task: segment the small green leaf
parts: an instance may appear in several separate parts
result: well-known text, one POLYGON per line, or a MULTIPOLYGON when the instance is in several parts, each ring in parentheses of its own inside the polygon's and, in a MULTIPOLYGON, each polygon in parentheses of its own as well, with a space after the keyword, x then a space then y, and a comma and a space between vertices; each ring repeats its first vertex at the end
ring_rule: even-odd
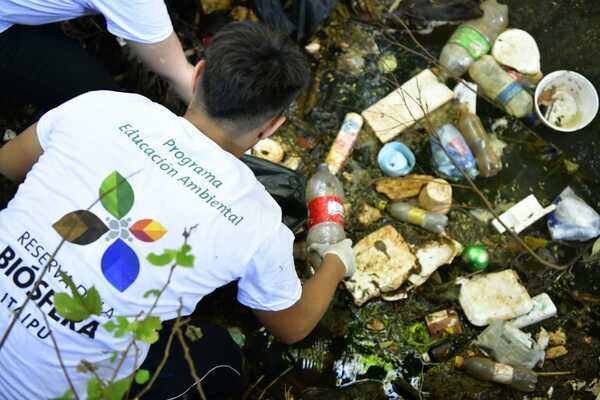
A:
POLYGON ((147 257, 148 262, 155 266, 165 266, 171 264, 174 260, 177 255, 177 252, 173 250, 164 250, 163 254, 158 255, 154 253, 150 253, 147 257))
POLYGON ((600 238, 598 238, 595 242, 592 248, 591 256, 592 255, 593 256, 600 252, 600 238))
POLYGON ((159 317, 154 316, 149 316, 143 320, 139 321, 139 323, 133 331, 137 340, 140 340, 148 344, 152 344, 159 340, 159 336, 158 332, 162 327, 159 317))
POLYGON ((113 363, 115 362, 118 357, 120 353, 118 351, 114 351, 111 356, 110 358, 110 362, 113 363))
POLYGON ((118 322, 118 326, 116 331, 114 334, 115 337, 121 337, 126 334, 129 330, 129 326, 130 324, 129 322, 125 317, 121 316, 117 316, 116 318, 118 322))
POLYGON ((108 385, 105 390, 105 400, 122 400, 125 395, 128 391, 131 385, 132 380, 131 377, 127 377, 120 380, 114 382, 108 385))
POLYGON ((103 324, 104 329, 110 332, 114 331, 117 327, 117 326, 113 320, 110 320, 103 324))
POLYGON ((54 294, 53 301, 57 312, 64 318, 68 320, 76 322, 85 320, 90 316, 90 312, 86 309, 82 303, 69 296, 69 295, 63 292, 54 294))
POLYGON ((73 400, 74 398, 74 394, 72 390, 73 389, 68 389, 62 396, 51 399, 52 400, 73 400))
POLYGON ((153 296, 158 297, 160 294, 161 293, 160 290, 156 289, 151 289, 147 291, 146 291, 143 296, 144 298, 148 298, 149 296, 153 296))
POLYGON ((135 376, 135 382, 140 385, 144 384, 146 382, 150 379, 150 373, 148 370, 144 369, 140 369, 136 371, 135 376))
POLYGON ((177 253, 176 260, 176 264, 183 267, 187 267, 188 268, 193 267, 194 263, 194 256, 190 254, 189 254, 191 250, 191 246, 185 243, 177 253))
POLYGON ((88 400, 101 400, 103 395, 103 390, 102 386, 100 382, 96 377, 93 377, 88 380, 87 389, 87 396, 88 400))
POLYGON ((102 302, 99 294, 96 288, 92 286, 87 292, 86 296, 82 299, 87 310, 92 314, 96 315, 100 315, 102 311, 102 302))
POLYGON ((194 265, 194 261, 195 257, 192 255, 186 255, 179 253, 178 253, 176 257, 176 264, 182 267, 189 268, 193 267, 194 265))

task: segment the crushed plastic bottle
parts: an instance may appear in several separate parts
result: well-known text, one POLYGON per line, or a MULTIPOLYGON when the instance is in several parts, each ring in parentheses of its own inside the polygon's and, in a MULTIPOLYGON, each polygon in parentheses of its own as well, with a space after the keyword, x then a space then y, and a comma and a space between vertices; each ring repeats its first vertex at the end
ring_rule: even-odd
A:
MULTIPOLYGON (((333 244, 342 240, 346 237, 344 229, 344 209, 343 204, 344 194, 343 187, 340 181, 331 173, 327 164, 320 164, 317 171, 308 181, 306 189, 306 199, 308 206, 308 223, 307 248, 316 243, 325 244, 333 244)), ((317 254, 313 252, 309 252, 309 263, 314 268, 318 267, 321 261, 317 254)))
POLYGON ((480 380, 487 381, 491 381, 507 385, 524 392, 534 392, 537 382, 537 375, 528 369, 521 367, 514 367, 506 364, 498 363, 482 357, 476 357, 465 359, 456 356, 455 363, 456 368, 463 368, 470 375, 480 380))
POLYGON ((518 82, 500 66, 492 56, 486 55, 475 62, 469 67, 469 73, 471 77, 488 97, 494 100, 504 108, 506 112, 518 118, 522 118, 530 114, 533 110, 533 97, 524 89, 522 85, 518 82))
POLYGON ((404 222, 408 222, 422 227, 434 233, 441 233, 445 230, 448 220, 447 216, 443 214, 430 212, 403 202, 395 202, 389 205, 389 211, 392 216, 404 222))
POLYGON ((484 15, 480 18, 469 21, 459 26, 443 49, 440 58, 440 63, 444 68, 440 75, 440 79, 444 81, 449 77, 453 77, 458 78, 464 74, 472 63, 491 50, 492 45, 499 34, 507 28, 508 24, 508 7, 499 3, 495 0, 486 0, 481 5, 484 15))
POLYGON ((459 124, 459 128, 471 150, 474 154, 476 159, 479 171, 483 177, 491 177, 496 175, 502 170, 502 162, 494 151, 492 147, 490 138, 478 116, 470 112, 464 105, 461 109, 459 124))
POLYGON ((484 350, 486 353, 499 362, 515 366, 519 366, 531 369, 539 362, 543 360, 545 355, 544 350, 539 348, 537 343, 530 336, 511 324, 500 320, 494 320, 478 337, 475 344, 484 350))
POLYGON ((476 161, 471 151, 459 130, 454 126, 450 124, 445 124, 435 132, 439 140, 431 139, 432 161, 434 170, 440 175, 454 181, 460 180, 464 178, 461 172, 452 162, 448 157, 442 148, 442 145, 454 161, 457 164, 473 179, 478 176, 479 172, 476 166, 476 161))

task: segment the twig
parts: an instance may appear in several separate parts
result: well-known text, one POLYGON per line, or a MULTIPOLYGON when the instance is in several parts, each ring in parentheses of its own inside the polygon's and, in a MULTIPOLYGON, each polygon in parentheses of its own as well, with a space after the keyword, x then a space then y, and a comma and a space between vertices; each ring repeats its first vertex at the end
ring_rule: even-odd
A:
POLYGON ((196 384, 195 386, 201 399, 206 400, 206 397, 202 387, 201 380, 196 370, 194 362, 190 354, 189 347, 185 342, 181 329, 177 328, 176 331, 177 336, 184 351, 184 356, 188 365, 190 369, 190 372, 196 384))
POLYGON ((49 324, 47 317, 43 311, 38 307, 37 303, 33 303, 36 305, 42 316, 45 324, 49 332, 57 358, 59 362, 61 369, 76 400, 80 398, 76 390, 68 372, 65 365, 57 342, 55 338, 52 330, 49 324))
POLYGON ((167 361, 170 354, 172 345, 177 329, 188 323, 188 319, 182 320, 180 316, 181 306, 178 311, 178 315, 173 326, 166 344, 164 353, 161 361, 153 373, 152 377, 148 383, 141 392, 137 393, 135 397, 140 398, 151 389, 154 384, 158 378, 167 361))
POLYGON ((561 376, 574 374, 577 372, 575 371, 566 371, 546 372, 535 372, 534 370, 534 373, 538 376, 550 376, 548 377, 555 376, 561 376))
POLYGON ((271 388, 276 382, 293 369, 293 366, 290 366, 282 373, 278 376, 263 390, 261 394, 258 398, 258 400, 261 400, 264 396, 269 388, 271 388))
POLYGON ((248 397, 252 392, 262 381, 265 377, 265 375, 261 375, 257 380, 256 382, 255 382, 247 389, 242 397, 242 400, 247 400, 248 397))

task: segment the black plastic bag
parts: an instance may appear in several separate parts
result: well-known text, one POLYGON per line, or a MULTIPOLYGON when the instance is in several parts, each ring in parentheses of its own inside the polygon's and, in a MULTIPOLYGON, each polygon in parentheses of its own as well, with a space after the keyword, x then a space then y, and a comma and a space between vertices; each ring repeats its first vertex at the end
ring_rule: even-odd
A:
POLYGON ((306 223, 307 217, 307 209, 305 199, 306 178, 294 171, 290 169, 260 158, 248 155, 243 155, 242 160, 254 173, 260 183, 264 185, 266 189, 276 201, 282 209, 283 223, 290 228, 291 232, 295 232, 306 223))
POLYGON ((463 21, 481 17, 484 14, 480 8, 479 0, 444 0, 440 1, 428 0, 408 0, 401 2, 396 14, 400 16, 410 17, 428 21, 463 21))
POLYGON ((333 12, 338 0, 294 0, 288 8, 284 7, 283 0, 253 0, 254 11, 260 20, 274 29, 285 33, 293 38, 298 42, 301 42, 309 37, 328 16, 333 12))

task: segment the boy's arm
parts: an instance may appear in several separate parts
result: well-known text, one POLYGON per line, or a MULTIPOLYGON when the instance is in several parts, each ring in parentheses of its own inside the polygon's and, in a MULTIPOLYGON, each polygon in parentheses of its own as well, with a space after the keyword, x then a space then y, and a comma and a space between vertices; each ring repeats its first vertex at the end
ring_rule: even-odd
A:
POLYGON ((157 43, 148 44, 127 40, 128 44, 136 55, 148 68, 168 81, 173 87, 182 100, 187 104, 191 101, 193 93, 192 86, 193 88, 194 69, 185 56, 180 42, 174 31, 167 38, 157 43))
POLYGON ((272 334, 285 343, 290 344, 300 341, 310 333, 322 318, 328 307, 334 295, 338 285, 344 277, 349 275, 347 271, 354 272, 354 256, 349 239, 332 246, 337 246, 337 251, 332 252, 324 251, 323 261, 312 278, 306 281, 303 287, 301 298, 292 306, 282 311, 266 311, 254 310, 255 315, 264 326, 270 330, 272 334))
POLYGON ((28 128, 19 135, 0 148, 0 174, 13 181, 22 181, 42 153, 43 151, 37 136, 37 122, 28 128))

